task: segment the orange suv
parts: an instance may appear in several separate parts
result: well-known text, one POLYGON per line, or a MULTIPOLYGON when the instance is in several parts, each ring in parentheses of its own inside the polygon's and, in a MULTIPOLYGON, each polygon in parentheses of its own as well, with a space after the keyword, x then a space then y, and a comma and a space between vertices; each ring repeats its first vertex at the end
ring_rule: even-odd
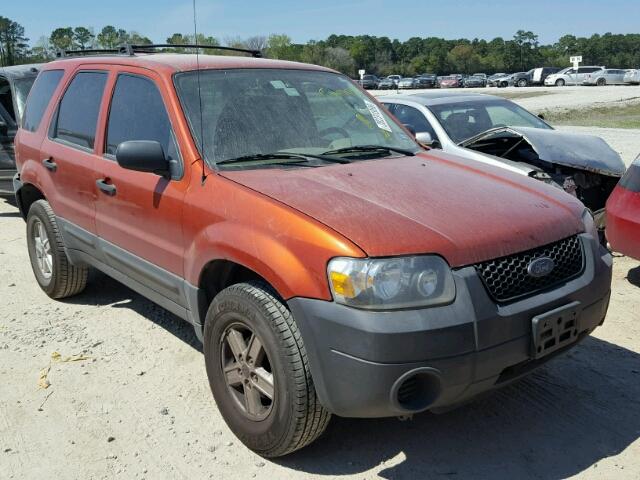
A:
POLYGON ((37 282, 50 297, 60 299, 82 292, 89 268, 99 269, 192 324, 203 343, 208 380, 222 416, 241 441, 263 456, 281 456, 309 444, 323 432, 332 414, 351 417, 405 416, 426 410, 439 411, 518 378, 576 343, 603 321, 609 302, 612 258, 600 245, 591 214, 577 199, 552 186, 483 164, 420 148, 410 133, 349 78, 323 67, 260 58, 156 53, 129 46, 124 52, 62 59, 46 64, 34 84, 16 140, 18 173, 14 180, 17 202, 26 221, 28 250, 37 282))

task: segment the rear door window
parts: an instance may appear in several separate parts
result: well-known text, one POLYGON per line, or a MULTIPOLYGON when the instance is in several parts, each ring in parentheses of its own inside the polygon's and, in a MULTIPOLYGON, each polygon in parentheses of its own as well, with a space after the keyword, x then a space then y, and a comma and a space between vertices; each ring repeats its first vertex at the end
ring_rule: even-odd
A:
POLYGON ((63 70, 48 70, 40 72, 29 94, 25 109, 22 127, 32 132, 37 130, 43 115, 50 101, 55 90, 60 82, 64 72, 63 70))
POLYGON ((107 78, 107 72, 92 72, 79 72, 70 83, 59 105, 57 117, 51 137, 88 149, 94 149, 95 135, 100 106, 107 78))
POLYGON ((130 74, 119 74, 111 101, 107 130, 105 154, 115 155, 118 145, 123 142, 133 140, 149 140, 159 142, 163 149, 165 156, 172 166, 172 175, 178 175, 180 160, 175 136, 161 95, 153 80, 130 74))

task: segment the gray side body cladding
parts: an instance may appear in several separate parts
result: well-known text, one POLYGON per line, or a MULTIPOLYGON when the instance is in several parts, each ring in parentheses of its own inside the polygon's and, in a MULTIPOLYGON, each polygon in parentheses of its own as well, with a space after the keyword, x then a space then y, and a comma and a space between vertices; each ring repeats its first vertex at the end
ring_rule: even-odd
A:
POLYGON ((192 285, 182 278, 147 261, 95 235, 60 217, 56 217, 59 227, 64 239, 65 249, 69 260, 74 264, 87 264, 99 270, 115 279, 179 317, 192 324, 198 339, 202 342, 202 325, 203 321, 200 317, 200 310, 201 294, 198 287, 192 285))

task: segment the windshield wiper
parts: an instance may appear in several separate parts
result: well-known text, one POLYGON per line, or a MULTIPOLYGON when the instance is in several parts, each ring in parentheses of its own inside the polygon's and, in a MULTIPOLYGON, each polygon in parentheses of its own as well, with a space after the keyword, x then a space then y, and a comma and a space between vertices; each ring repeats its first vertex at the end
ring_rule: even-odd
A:
POLYGON ((328 157, 323 155, 303 154, 280 152, 273 152, 275 153, 259 154, 250 154, 223 160, 216 162, 216 165, 239 163, 266 160, 292 160, 270 164, 299 164, 310 161, 308 159, 319 159, 327 162, 336 163, 350 163, 350 161, 345 159, 328 157))
POLYGON ((399 148, 380 145, 360 145, 356 146, 345 147, 338 149, 326 151, 321 155, 333 155, 346 153, 371 152, 378 152, 378 151, 399 153, 408 156, 415 156, 414 151, 399 148))

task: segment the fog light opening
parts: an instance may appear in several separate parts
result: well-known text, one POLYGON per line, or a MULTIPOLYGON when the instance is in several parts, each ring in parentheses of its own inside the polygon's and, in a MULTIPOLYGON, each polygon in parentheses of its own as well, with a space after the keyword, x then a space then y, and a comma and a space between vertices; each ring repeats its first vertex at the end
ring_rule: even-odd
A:
POLYGON ((397 380, 392 391, 392 401, 403 411, 417 412, 426 409, 435 402, 440 395, 442 389, 440 378, 436 370, 426 368, 424 369, 419 369, 408 372, 397 380))

